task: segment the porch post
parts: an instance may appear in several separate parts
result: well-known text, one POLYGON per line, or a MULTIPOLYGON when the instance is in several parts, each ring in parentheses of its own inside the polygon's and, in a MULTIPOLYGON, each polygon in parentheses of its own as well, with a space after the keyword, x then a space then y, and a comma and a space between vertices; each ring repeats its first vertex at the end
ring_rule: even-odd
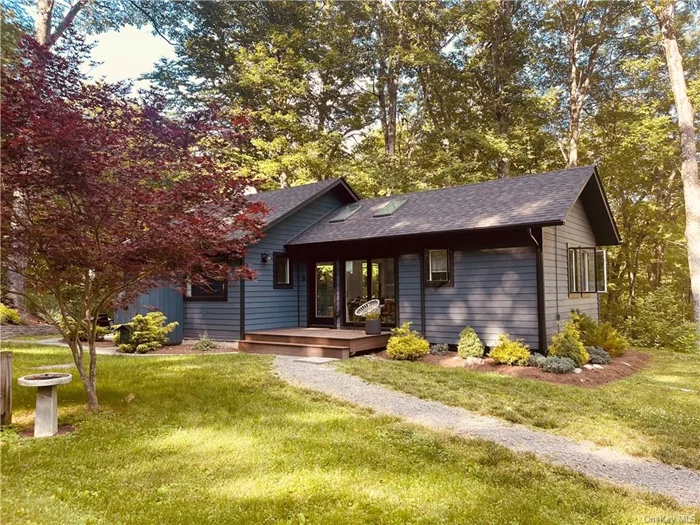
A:
POLYGON ((544 268, 543 248, 542 244, 543 240, 542 227, 536 230, 528 229, 528 233, 533 241, 535 246, 536 254, 536 270, 537 292, 537 310, 538 332, 538 344, 540 353, 546 354, 547 350, 546 320, 545 299, 544 268))
POLYGON ((337 330, 341 328, 341 310, 341 292, 340 288, 341 280, 340 276, 341 268, 341 263, 340 259, 336 258, 334 262, 334 326, 337 330))

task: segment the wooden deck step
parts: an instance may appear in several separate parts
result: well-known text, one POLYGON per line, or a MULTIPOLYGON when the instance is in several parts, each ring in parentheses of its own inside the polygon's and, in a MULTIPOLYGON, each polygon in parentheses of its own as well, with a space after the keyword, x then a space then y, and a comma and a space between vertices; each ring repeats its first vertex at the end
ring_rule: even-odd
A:
POLYGON ((306 344, 324 346, 348 346, 349 340, 344 337, 336 337, 309 335, 296 335, 278 334, 273 332, 267 333, 247 332, 245 335, 245 341, 257 341, 276 342, 289 343, 306 344))
POLYGON ((385 347, 391 334, 387 332, 375 335, 367 335, 360 331, 339 330, 289 329, 246 332, 244 341, 239 342, 239 348, 242 343, 251 342, 263 342, 273 344, 295 344, 305 346, 329 348, 338 347, 349 348, 351 355, 364 351, 381 349, 385 347))
POLYGON ((241 340, 238 344, 238 350, 242 352, 265 354, 285 355, 307 357, 332 357, 342 359, 346 359, 350 357, 350 348, 347 346, 321 345, 310 343, 292 343, 272 341, 241 340))

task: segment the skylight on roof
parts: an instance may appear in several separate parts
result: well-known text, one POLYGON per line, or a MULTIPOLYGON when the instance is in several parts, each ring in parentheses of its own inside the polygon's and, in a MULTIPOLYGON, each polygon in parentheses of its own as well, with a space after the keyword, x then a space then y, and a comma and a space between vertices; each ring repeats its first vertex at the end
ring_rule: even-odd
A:
POLYGON ((378 211, 374 215, 374 217, 382 217, 391 216, 395 212, 402 206, 407 202, 408 198, 401 198, 397 199, 394 199, 390 201, 378 211))
POLYGON ((335 222, 342 222, 346 220, 352 216, 359 211, 362 206, 361 204, 352 204, 341 210, 328 221, 332 223, 335 222))

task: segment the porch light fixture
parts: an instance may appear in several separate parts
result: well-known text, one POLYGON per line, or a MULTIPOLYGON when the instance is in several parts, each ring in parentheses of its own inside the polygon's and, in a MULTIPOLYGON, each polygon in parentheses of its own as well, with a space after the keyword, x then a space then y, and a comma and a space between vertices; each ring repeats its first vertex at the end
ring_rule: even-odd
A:
POLYGON ((266 263, 269 261, 270 257, 270 256, 269 252, 266 251, 261 254, 261 261, 262 263, 266 263))

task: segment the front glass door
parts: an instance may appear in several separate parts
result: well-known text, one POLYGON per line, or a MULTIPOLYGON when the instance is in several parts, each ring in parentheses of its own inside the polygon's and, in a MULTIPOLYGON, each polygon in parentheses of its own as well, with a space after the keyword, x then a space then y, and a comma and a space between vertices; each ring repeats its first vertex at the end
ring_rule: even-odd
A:
POLYGON ((352 260, 344 262, 344 283, 345 311, 344 320, 345 324, 359 324, 364 322, 363 318, 355 315, 355 310, 361 305, 371 299, 379 299, 381 307, 381 320, 383 325, 395 327, 396 321, 395 289, 396 287, 394 258, 385 258, 383 259, 372 259, 352 260))
POLYGON ((314 324, 327 324, 332 325, 334 320, 334 266, 332 262, 315 262, 314 283, 315 292, 314 317, 315 317, 314 324))
POLYGON ((363 319, 355 315, 355 310, 368 300, 368 277, 367 270, 368 264, 366 260, 352 260, 345 262, 345 300, 346 304, 345 321, 346 324, 353 324, 363 322, 363 319))

